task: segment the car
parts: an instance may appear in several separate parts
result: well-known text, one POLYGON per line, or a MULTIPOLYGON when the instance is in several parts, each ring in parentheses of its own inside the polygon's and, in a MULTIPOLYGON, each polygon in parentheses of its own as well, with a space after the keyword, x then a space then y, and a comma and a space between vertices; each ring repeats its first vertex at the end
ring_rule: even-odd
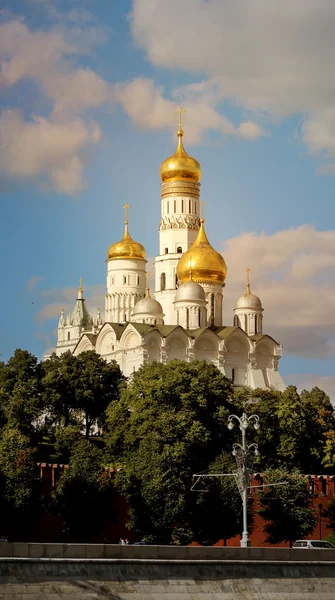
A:
POLYGON ((335 548, 335 546, 329 542, 322 540, 298 540, 294 542, 293 548, 297 548, 316 549, 331 549, 335 548))

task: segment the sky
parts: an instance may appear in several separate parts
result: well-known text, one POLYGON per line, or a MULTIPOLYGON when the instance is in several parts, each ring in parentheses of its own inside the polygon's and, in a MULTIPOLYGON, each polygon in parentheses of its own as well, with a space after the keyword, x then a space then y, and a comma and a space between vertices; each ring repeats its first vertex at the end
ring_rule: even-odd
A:
POLYGON ((0 350, 4 361, 18 348, 26 349, 40 358, 54 345, 60 309, 72 310, 80 276, 83 280, 86 299, 93 312, 104 303, 107 246, 123 237, 124 203, 129 202, 130 234, 146 247, 149 270, 158 251, 158 230, 160 215, 159 165, 176 147, 177 110, 180 105, 187 109, 183 122, 185 147, 202 165, 201 197, 205 202, 206 231, 212 245, 224 255, 228 267, 224 303, 224 323, 231 326, 235 301, 245 290, 245 268, 251 268, 251 289, 263 300, 264 330, 284 345, 279 369, 286 383, 308 389, 317 384, 335 399, 335 227, 334 223, 335 161, 335 79, 333 75, 335 8, 334 0, 227 0, 4 0, 0 14, 0 169, 1 215, 0 257, 2 274, 0 350))

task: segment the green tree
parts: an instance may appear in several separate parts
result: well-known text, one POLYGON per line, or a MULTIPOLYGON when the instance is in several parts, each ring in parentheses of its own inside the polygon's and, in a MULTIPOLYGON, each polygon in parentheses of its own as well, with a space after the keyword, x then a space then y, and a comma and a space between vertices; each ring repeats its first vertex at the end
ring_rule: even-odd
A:
MULTIPOLYGON (((202 490, 198 492, 197 502, 192 517, 193 521, 192 528, 194 532, 194 540, 205 545, 213 545, 221 539, 223 539, 226 546, 226 540, 242 532, 242 500, 236 483, 234 477, 230 476, 224 477, 212 477, 203 479, 197 483, 197 489, 202 490)), ((221 453, 210 466, 209 473, 214 474, 228 474, 236 471, 236 464, 231 455, 225 453, 221 453)), ((250 521, 250 527, 252 524, 251 511, 249 511, 250 521)))
POLYGON ((334 411, 329 398, 326 394, 317 388, 313 388, 310 392, 304 391, 299 395, 295 386, 289 386, 282 395, 282 399, 278 407, 278 412, 280 439, 278 450, 278 456, 282 463, 297 468, 303 473, 320 472, 325 459, 326 447, 327 440, 331 439, 332 431, 334 431, 334 411))
POLYGON ((61 426, 56 429, 55 433, 54 450, 55 454, 52 456, 52 460, 65 464, 69 463, 73 448, 77 442, 79 442, 82 438, 81 427, 78 425, 69 425, 66 427, 61 426))
POLYGON ((65 427, 81 423, 84 415, 86 437, 88 438, 93 424, 97 421, 103 425, 105 410, 110 403, 119 397, 119 387, 124 382, 124 378, 117 363, 113 361, 108 363, 100 356, 93 351, 88 351, 75 356, 68 352, 63 354, 59 357, 54 354, 43 364, 44 370, 43 385, 45 402, 49 407, 51 418, 56 425, 65 427))
POLYGON ((41 505, 40 482, 34 458, 34 451, 30 446, 29 438, 16 429, 3 429, 0 438, 0 531, 15 539, 20 535, 22 540, 22 532, 27 529, 33 519, 38 515, 41 505))
POLYGON ((270 469, 264 472, 264 483, 270 484, 282 482, 287 482, 287 485, 267 487, 260 494, 260 508, 258 512, 265 522, 264 530, 267 542, 273 544, 288 541, 292 547, 292 543, 295 539, 304 538, 313 532, 317 522, 313 507, 312 500, 309 494, 307 477, 301 476, 297 469, 291 471, 281 468, 279 469, 270 469))
POLYGON ((36 357, 27 351, 17 349, 5 365, 1 367, 0 374, 1 382, 0 393, 1 403, 8 426, 14 428, 18 429, 23 433, 30 436, 39 430, 41 424, 39 420, 43 413, 44 407, 41 386, 41 381, 42 369, 36 357))
POLYGON ((195 538, 195 523, 191 516, 196 509, 197 496, 190 491, 193 473, 206 469, 227 444, 229 435, 226 425, 232 390, 230 381, 221 374, 215 366, 204 361, 194 361, 190 363, 174 360, 165 365, 157 362, 144 366, 135 373, 118 401, 111 404, 107 411, 107 431, 105 435, 108 456, 122 466, 118 475, 118 485, 129 502, 130 528, 146 541, 158 541, 166 543, 186 543, 195 538))
POLYGON ((78 409, 77 396, 77 389, 79 374, 79 366, 77 357, 69 351, 57 356, 54 352, 43 364, 44 375, 42 380, 44 401, 48 408, 52 422, 56 425, 66 427, 77 422, 76 410, 78 409))
POLYGON ((88 541, 98 535, 103 528, 105 520, 110 519, 112 515, 113 487, 110 474, 104 467, 103 452, 89 441, 84 439, 74 445, 68 469, 64 472, 57 485, 54 495, 57 512, 64 518, 64 534, 67 539, 81 542, 88 541))
POLYGON ((109 404, 117 400, 120 394, 120 389, 125 380, 121 372, 119 365, 114 361, 108 363, 100 356, 93 351, 82 352, 77 358, 79 375, 77 383, 77 400, 79 409, 83 411, 85 418, 85 430, 86 436, 88 439, 92 425, 96 422, 100 425, 104 425, 105 421, 105 411, 109 404))

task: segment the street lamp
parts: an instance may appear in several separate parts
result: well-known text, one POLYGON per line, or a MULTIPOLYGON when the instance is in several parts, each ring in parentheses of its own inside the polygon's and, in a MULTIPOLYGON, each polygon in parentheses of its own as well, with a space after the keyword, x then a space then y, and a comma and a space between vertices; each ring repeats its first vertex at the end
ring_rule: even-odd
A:
POLYGON ((233 451, 232 453, 236 460, 237 468, 237 482, 242 499, 243 507, 243 530, 240 543, 241 547, 248 547, 249 543, 247 525, 247 507, 248 497, 249 475, 253 461, 253 456, 258 456, 258 446, 255 442, 247 446, 246 439, 246 430, 252 422, 255 430, 259 430, 260 427, 258 415, 254 414, 248 417, 244 412, 241 417, 234 415, 230 415, 228 419, 228 426, 229 430, 233 430, 236 421, 242 434, 242 444, 236 443, 233 444, 233 451))

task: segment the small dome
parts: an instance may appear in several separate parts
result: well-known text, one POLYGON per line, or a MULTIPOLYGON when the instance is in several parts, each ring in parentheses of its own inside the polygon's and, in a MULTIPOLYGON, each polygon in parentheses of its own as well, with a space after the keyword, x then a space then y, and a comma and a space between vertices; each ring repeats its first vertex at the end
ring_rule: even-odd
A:
POLYGON ((118 259, 135 259, 146 260, 146 252, 144 247, 139 243, 133 240, 130 235, 128 231, 128 223, 126 220, 125 225, 125 232, 123 237, 120 241, 113 244, 109 246, 107 254, 107 260, 118 259))
POLYGON ((147 295, 145 298, 143 298, 136 303, 133 310, 132 315, 133 316, 140 314, 143 315, 147 315, 154 316, 163 314, 163 310, 161 305, 159 302, 147 295))
POLYGON ((182 139, 183 131, 180 127, 177 133, 178 139, 178 145, 174 154, 166 159, 165 159, 160 168, 160 176, 163 183, 176 180, 179 181, 181 180, 193 182, 199 182, 201 177, 201 167, 198 161, 189 155, 188 155, 183 146, 182 139))
POLYGON ((236 303, 235 309, 248 309, 263 310, 262 307, 261 300, 249 290, 243 295, 239 297, 236 303))
POLYGON ((197 283, 191 280, 191 281, 186 282, 179 286, 176 292, 175 298, 174 302, 185 301, 192 303, 193 302, 205 302, 205 292, 201 286, 197 283))
POLYGON ((188 251, 183 254, 177 266, 177 277, 182 283, 189 281, 191 272, 193 282, 200 283, 216 283, 223 284, 225 280, 227 272, 227 267, 222 255, 213 249, 209 242, 204 229, 204 220, 200 218, 200 228, 196 239, 188 251))

